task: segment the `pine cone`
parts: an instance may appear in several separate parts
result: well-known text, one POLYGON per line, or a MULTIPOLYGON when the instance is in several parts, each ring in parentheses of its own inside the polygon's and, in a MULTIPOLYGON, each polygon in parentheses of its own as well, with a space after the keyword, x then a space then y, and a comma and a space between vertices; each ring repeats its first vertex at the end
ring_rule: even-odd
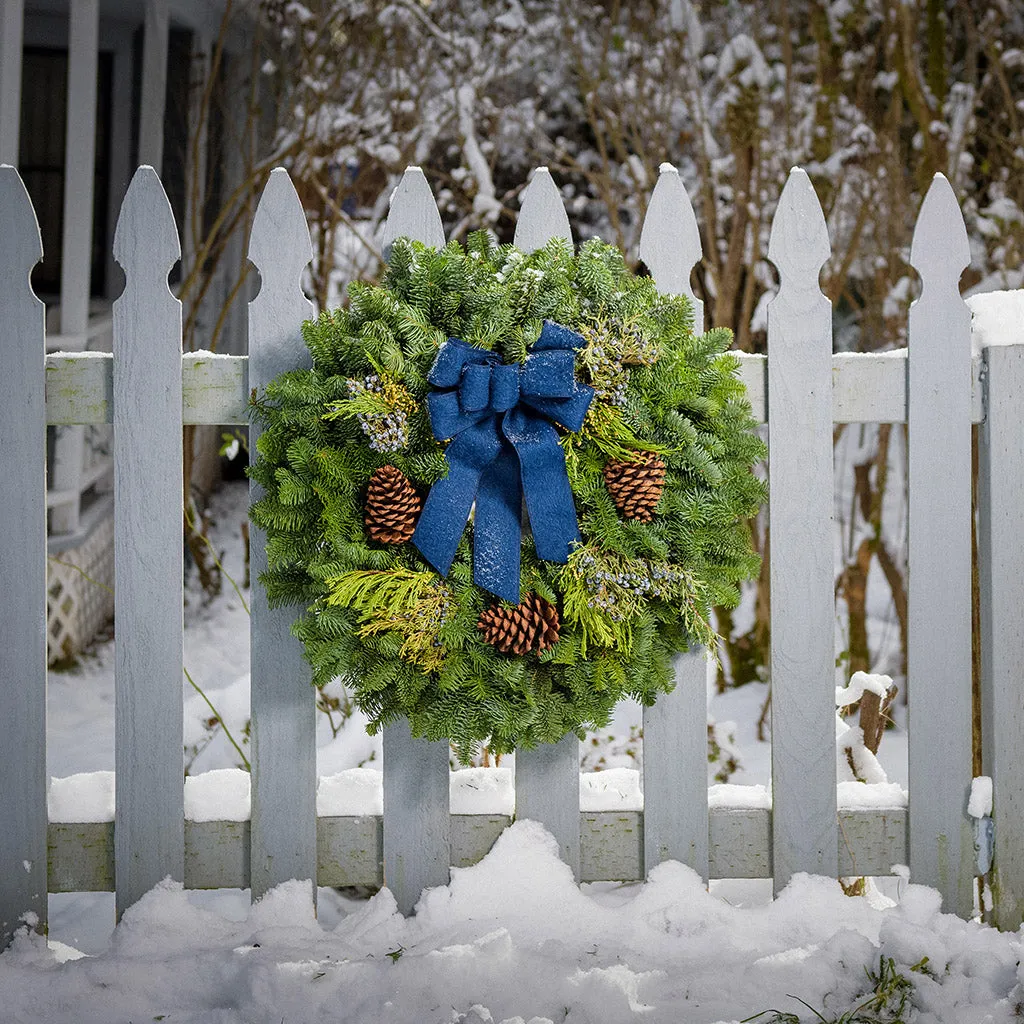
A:
POLYGON ((368 533, 373 540, 387 544, 400 544, 409 540, 413 534, 422 505, 421 499, 403 473, 393 466, 387 465, 376 470, 370 479, 366 502, 365 523, 368 533))
POLYGON ((523 655, 531 651, 542 652, 552 647, 559 639, 559 615, 556 607, 538 594, 530 594, 517 606, 510 608, 493 605, 482 613, 477 624, 487 641, 503 653, 523 655))
POLYGON ((603 468, 606 485, 617 507, 625 518, 638 520, 642 522, 650 522, 663 489, 666 468, 664 462, 655 455, 647 453, 636 462, 611 461, 603 468))

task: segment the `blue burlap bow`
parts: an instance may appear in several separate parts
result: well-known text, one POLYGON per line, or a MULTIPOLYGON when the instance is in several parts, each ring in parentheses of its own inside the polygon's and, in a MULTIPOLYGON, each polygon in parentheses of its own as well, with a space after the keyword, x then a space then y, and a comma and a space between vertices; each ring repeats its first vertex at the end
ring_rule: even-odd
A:
POLYGON ((412 540, 426 560, 446 577, 475 500, 474 541, 474 582, 507 602, 519 602, 522 499, 524 495, 537 553, 543 560, 566 563, 571 544, 580 540, 577 517, 558 434, 550 420, 572 430, 580 430, 594 391, 575 380, 575 349, 584 343, 581 335, 550 321, 546 321, 524 364, 503 364, 498 355, 453 337, 442 345, 427 378, 437 390, 427 396, 432 432, 438 440, 454 439, 445 451, 449 474, 431 487, 412 540))

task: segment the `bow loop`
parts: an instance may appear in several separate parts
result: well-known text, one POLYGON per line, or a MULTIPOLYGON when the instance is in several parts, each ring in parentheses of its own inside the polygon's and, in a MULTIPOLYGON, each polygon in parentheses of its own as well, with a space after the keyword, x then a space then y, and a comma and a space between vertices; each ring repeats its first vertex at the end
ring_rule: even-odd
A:
POLYGON ((459 403, 464 412, 476 412, 486 409, 491 402, 491 390, 492 368, 489 364, 470 363, 464 366, 459 385, 459 403))
POLYGON ((571 430, 580 429, 594 391, 575 379, 575 349, 583 343, 581 335, 547 320, 523 364, 502 364, 496 354, 452 337, 441 346, 427 379, 437 389, 427 396, 432 432, 439 440, 453 439, 445 454, 449 474, 431 488, 412 539, 419 551, 443 575, 447 575, 474 502, 477 508, 474 535, 474 579, 477 584, 509 602, 518 603, 521 536, 521 504, 525 496, 537 552, 543 559, 565 563, 572 544, 581 540, 562 450, 552 421, 571 430))
POLYGON ((498 365, 491 368, 491 408, 498 413, 505 412, 514 407, 520 400, 520 367, 516 365, 498 365))

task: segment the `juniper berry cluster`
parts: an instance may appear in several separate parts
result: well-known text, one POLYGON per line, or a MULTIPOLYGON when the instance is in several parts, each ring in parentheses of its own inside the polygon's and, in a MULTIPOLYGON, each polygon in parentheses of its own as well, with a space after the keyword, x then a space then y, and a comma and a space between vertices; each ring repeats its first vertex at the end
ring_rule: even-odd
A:
POLYGON ((576 563, 583 576, 583 582, 590 595, 587 605, 607 613, 612 621, 619 622, 631 614, 641 600, 653 598, 668 598, 674 596, 678 587, 686 578, 683 571, 667 564, 642 560, 633 561, 626 567, 616 567, 611 564, 601 564, 592 552, 585 552, 576 563))
MULTIPOLYGON (((389 407, 384 413, 359 413, 356 417, 363 431, 369 438, 369 446, 372 450, 384 453, 399 452, 409 443, 409 425, 408 412, 400 406, 388 403, 389 407)), ((348 382, 348 389, 353 398, 368 392, 381 395, 385 399, 389 398, 386 385, 377 374, 369 374, 361 380, 351 378, 348 382)))

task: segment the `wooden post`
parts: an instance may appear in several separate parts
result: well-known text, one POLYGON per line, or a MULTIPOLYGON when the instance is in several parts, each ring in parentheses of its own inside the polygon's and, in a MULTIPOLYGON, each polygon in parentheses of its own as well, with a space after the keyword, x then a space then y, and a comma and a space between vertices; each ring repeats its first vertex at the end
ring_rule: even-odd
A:
MULTIPOLYGON (((537 820, 555 836, 561 858, 571 867, 576 879, 580 878, 579 740, 570 732, 555 744, 545 744, 531 750, 517 749, 515 773, 516 818, 537 820)), ((561 196, 547 168, 538 167, 524 193, 514 239, 516 245, 526 253, 540 248, 553 238, 563 238, 572 245, 570 226, 561 196)))
POLYGON ((47 643, 45 457, 46 449, 44 306, 31 291, 28 275, 42 256, 40 232, 25 187, 13 166, 0 166, 0 234, 4 247, 4 259, 0 269, 0 307, 3 311, 4 333, 0 356, 5 395, 0 410, 0 524, 0 695, 0 928, 0 951, 7 947, 24 914, 35 914, 34 927, 45 934, 47 917, 46 704, 47 643))
POLYGON ((21 92, 24 8, 24 0, 6 0, 0 7, 0 164, 18 165, 19 160, 19 137, 21 92))
MULTIPOLYGON (((294 878, 311 880, 316 895, 316 775, 315 694, 301 644, 290 634, 295 607, 270 608, 260 576, 268 566, 265 531, 251 526, 251 615, 250 624, 252 745, 251 892, 254 900, 276 885, 294 878)), ((314 315, 314 308, 301 290, 301 276, 313 253, 303 208, 285 169, 272 171, 255 215, 249 246, 249 257, 261 275, 261 289, 249 306, 249 388, 259 391, 282 372, 308 367, 311 359, 301 337, 301 323, 314 315)), ((255 457, 261 428, 254 422, 250 436, 250 457, 255 457)), ((253 503, 264 495, 254 480, 249 487, 253 503)))
POLYGON ((151 165, 159 172, 162 168, 169 33, 169 17, 166 0, 146 0, 144 25, 139 133, 139 162, 151 165))
POLYGON ((819 272, 831 253, 826 223, 810 178, 796 167, 790 173, 773 220, 767 254, 780 273, 780 290, 768 307, 768 342, 773 834, 773 873, 776 894, 797 871, 836 877, 838 868, 834 682, 835 678, 833 570, 832 331, 830 304, 819 289, 819 272))
MULTIPOLYGON (((448 884, 450 872, 449 742, 443 740, 434 742, 411 737, 408 723, 401 720, 385 727, 383 737, 384 805, 383 842, 385 883, 392 892, 401 913, 410 914, 425 887, 448 884)), ((395 238, 407 236, 438 248, 446 244, 440 218, 430 187, 419 167, 408 167, 394 194, 381 245, 386 257, 395 238)))
POLYGON ((167 285, 168 274, 181 253, 172 211, 156 171, 150 167, 139 167, 123 202, 114 240, 114 253, 126 276, 126 289, 113 306, 113 397, 115 529, 115 726, 116 806, 115 855, 118 915, 166 876, 184 881, 184 822, 182 766, 183 562, 181 495, 182 449, 181 306, 167 285))
MULTIPOLYGON (((82 351, 86 346, 91 282, 95 138, 98 62, 99 0, 78 0, 70 9, 63 236, 61 257, 60 326, 63 348, 82 351)), ((52 472, 53 490, 75 492, 75 498, 67 505, 53 508, 50 525, 55 534, 72 533, 78 529, 80 508, 79 482, 82 468, 84 432, 81 426, 63 427, 57 434, 52 472)))
POLYGON ((909 863, 912 881, 939 889, 945 911, 969 918, 973 905, 973 826, 966 812, 972 778, 971 655, 971 369, 970 314, 959 293, 959 276, 970 261, 968 238, 957 200, 947 180, 937 173, 925 199, 913 234, 910 261, 922 278, 922 293, 910 309, 908 359, 909 584, 908 589, 909 765, 909 863))
POLYGON ((1016 931, 1024 920, 1024 756, 1024 615, 1024 474, 1024 421, 1019 414, 1024 397, 1024 344, 986 348, 984 355, 986 371, 986 409, 980 437, 979 566, 981 601, 981 624, 984 772, 993 778, 993 817, 996 825, 992 883, 995 924, 1002 930, 1016 931))
MULTIPOLYGON (((675 659, 676 689, 660 697, 655 705, 643 710, 644 856, 647 873, 664 860, 675 859, 691 867, 707 881, 708 872, 707 705, 706 651, 697 647, 675 659)), ((661 292, 686 295, 693 309, 694 331, 700 334, 704 324, 704 304, 694 296, 689 278, 692 269, 703 257, 700 236, 692 205, 676 168, 664 163, 651 198, 640 237, 640 255, 661 292)))

